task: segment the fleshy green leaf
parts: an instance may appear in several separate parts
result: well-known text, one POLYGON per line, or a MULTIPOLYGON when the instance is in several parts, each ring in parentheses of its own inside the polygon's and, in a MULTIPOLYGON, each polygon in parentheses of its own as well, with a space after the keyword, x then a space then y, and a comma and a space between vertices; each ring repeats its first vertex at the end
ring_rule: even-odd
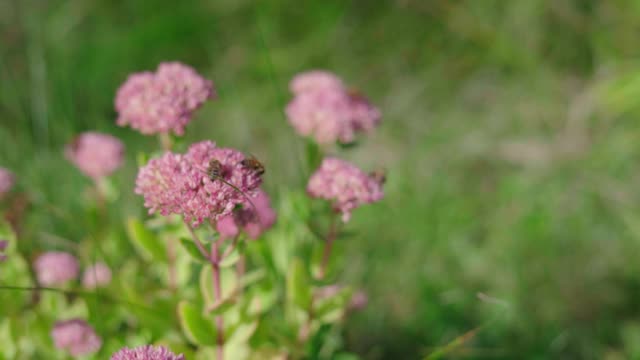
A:
POLYGON ((311 302, 311 292, 309 278, 307 271, 302 262, 298 257, 291 262, 287 275, 287 298, 296 305, 303 309, 308 309, 311 302))
POLYGON ((305 150, 307 163, 309 171, 314 171, 320 164, 322 160, 323 156, 322 150, 318 144, 311 140, 306 141, 306 148, 305 150))
POLYGON ((245 343, 249 340, 256 330, 259 322, 256 320, 246 323, 240 323, 231 330, 227 342, 230 343, 241 344, 245 343))
POLYGON ((208 310, 212 315, 216 315, 224 313, 224 312, 232 307, 236 304, 235 298, 233 297, 229 297, 222 300, 222 301, 218 303, 214 303, 211 307, 207 308, 207 312, 208 310))
POLYGON ((180 323, 184 333, 191 342, 198 345, 215 345, 216 341, 216 331, 211 320, 204 317, 200 309, 186 301, 181 301, 178 306, 178 311, 180 323))
POLYGON ((207 265, 203 265, 201 269, 199 279, 199 283, 201 295, 206 308, 207 307, 212 306, 215 302, 214 291, 212 281, 211 267, 207 265))
POLYGON ((236 246, 236 248, 232 250, 230 254, 229 254, 220 262, 220 266, 223 267, 228 267, 232 266, 237 263, 241 256, 240 257, 240 252, 238 248, 236 246))
POLYGON ((180 238, 180 242, 182 246, 190 256, 190 257, 196 261, 201 262, 208 262, 208 260, 200 251, 197 246, 192 240, 185 238, 180 238))
POLYGON ((346 286, 334 295, 321 301, 319 301, 317 306, 314 306, 314 313, 319 320, 326 323, 331 323, 336 321, 342 317, 352 296, 352 290, 346 286))
POLYGON ((147 153, 143 152, 138 152, 136 158, 137 165, 140 167, 144 166, 148 162, 149 156, 147 153))
POLYGON ((127 219, 127 232, 131 241, 134 245, 145 257, 164 262, 168 261, 165 245, 154 233, 147 229, 141 221, 134 217, 127 219))

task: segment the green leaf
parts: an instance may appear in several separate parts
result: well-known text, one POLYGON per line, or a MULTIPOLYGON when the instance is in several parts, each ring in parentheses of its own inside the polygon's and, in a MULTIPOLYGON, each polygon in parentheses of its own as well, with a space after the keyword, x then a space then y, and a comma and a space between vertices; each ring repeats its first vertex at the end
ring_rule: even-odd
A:
POLYGON ((276 302, 278 298, 276 291, 272 290, 259 290, 261 291, 256 291, 248 303, 247 312, 248 316, 254 316, 263 313, 267 312, 276 302))
POLYGON ((240 286, 244 287, 243 288, 255 283, 261 280, 265 277, 266 273, 265 269, 260 268, 248 273, 243 276, 240 282, 240 286))
POLYGON ((258 322, 259 321, 255 320, 247 323, 240 323, 230 330, 228 337, 227 343, 243 344, 247 342, 255 332, 258 326, 258 322))
POLYGON ((301 259, 295 258, 291 263, 287 275, 287 298, 293 303, 303 309, 308 309, 311 303, 311 293, 309 277, 301 259))
POLYGON ((127 232, 131 241, 142 255, 148 258, 164 262, 168 261, 167 253, 165 245, 154 233, 147 229, 141 221, 132 217, 127 220, 127 232))
POLYGON ((220 262, 220 266, 223 267, 228 267, 232 266, 237 263, 241 256, 240 257, 240 252, 237 247, 236 248, 232 250, 230 254, 229 254, 220 262))
POLYGON ((314 313, 321 322, 328 323, 332 323, 338 321, 343 315, 352 297, 352 290, 347 287, 340 289, 335 295, 318 302, 317 306, 315 306, 314 313))
POLYGON ((211 267, 207 265, 203 265, 201 269, 199 279, 199 285, 202 298, 206 308, 207 307, 212 306, 215 302, 214 291, 212 281, 211 267))
MULTIPOLYGON (((215 298, 215 294, 213 284, 213 275, 211 266, 204 265, 201 269, 200 274, 199 281, 201 294, 206 307, 210 307, 217 302, 215 298)), ((222 294, 222 299, 230 298, 236 295, 239 286, 236 274, 232 269, 224 268, 220 268, 220 278, 222 294)))
POLYGON ((191 342, 198 345, 216 345, 216 331, 210 319, 205 318, 197 307, 183 300, 178 304, 178 312, 180 323, 184 333, 189 340, 191 342))
POLYGON ((144 152, 138 152, 136 158, 136 160, 138 167, 143 167, 148 162, 149 158, 148 154, 147 154, 144 152))
POLYGON ((193 259, 198 262, 201 262, 208 263, 209 260, 201 253, 196 244, 192 240, 185 238, 180 238, 180 242, 183 247, 190 256, 193 259))
POLYGON ((210 314, 215 315, 221 314, 223 313, 232 307, 236 304, 236 301, 234 297, 229 297, 222 300, 222 301, 218 303, 214 303, 211 307, 207 308, 207 310, 210 314))
POLYGON ((359 144, 357 141, 354 141, 346 143, 339 142, 337 143, 340 148, 344 150, 347 150, 355 148, 359 144))
POLYGON ((322 150, 318 144, 312 140, 307 140, 306 145, 305 153, 308 167, 309 171, 314 171, 320 164, 322 160, 323 156, 322 150))

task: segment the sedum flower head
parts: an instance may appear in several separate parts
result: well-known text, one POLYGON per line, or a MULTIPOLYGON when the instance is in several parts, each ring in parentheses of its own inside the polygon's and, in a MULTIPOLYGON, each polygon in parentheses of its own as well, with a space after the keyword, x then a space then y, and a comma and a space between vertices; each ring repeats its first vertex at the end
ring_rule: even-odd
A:
POLYGON ((372 130, 379 124, 381 117, 380 111, 367 100, 362 94, 348 90, 337 76, 324 71, 316 70, 296 75, 290 84, 290 90, 294 93, 294 97, 287 106, 285 111, 290 123, 300 135, 314 138, 319 143, 329 143, 336 142, 347 143, 354 142, 357 132, 368 132, 372 130))
POLYGON ((82 280, 83 287, 89 289, 94 289, 98 287, 106 286, 110 283, 112 278, 112 274, 110 268, 106 264, 101 262, 98 262, 93 265, 85 269, 82 280))
POLYGON ((335 158, 325 158, 318 169, 311 177, 307 186, 307 191, 310 196, 315 198, 319 198, 331 201, 335 210, 341 213, 343 221, 347 222, 350 218, 352 210, 364 204, 376 202, 383 198, 382 183, 376 178, 365 173, 355 166, 343 160, 335 158))
POLYGON ((238 235, 241 229, 246 233, 249 238, 256 239, 265 231, 269 229, 276 222, 276 214, 271 205, 269 197, 264 191, 260 189, 256 193, 255 197, 251 198, 252 205, 246 200, 241 208, 234 210, 232 214, 220 218, 215 227, 223 238, 232 238, 238 235))
POLYGON ((115 101, 115 108, 119 115, 116 123, 121 126, 128 125, 146 135, 173 131, 176 135, 182 135, 185 127, 191 120, 195 111, 201 107, 207 99, 212 99, 215 95, 213 83, 199 75, 193 68, 178 62, 166 62, 160 64, 156 72, 143 72, 130 75, 124 84, 118 89, 115 101))
POLYGON ((185 360, 184 354, 176 355, 165 347, 159 346, 144 345, 132 349, 124 348, 112 355, 111 360, 185 360))
POLYGON ((76 137, 65 149, 65 156, 86 175, 92 178, 97 179, 112 174, 116 169, 120 167, 123 161, 124 149, 123 143, 115 137, 109 135, 96 132, 85 132, 76 137))
POLYGON ((71 320, 60 321, 56 322, 51 333, 55 347, 59 349, 65 350, 74 357, 77 357, 94 353, 98 351, 102 344, 102 340, 96 333, 92 327, 85 321, 81 319, 69 319, 71 320))
POLYGON ((145 204, 151 214, 159 211, 162 215, 177 214, 181 215, 194 226, 199 226, 205 219, 217 219, 232 212, 235 206, 244 202, 247 196, 253 196, 255 189, 261 184, 261 177, 253 170, 242 165, 245 155, 237 150, 226 148, 217 148, 213 142, 203 141, 190 146, 186 154, 182 155, 168 152, 159 158, 153 159, 145 166, 140 169, 136 182, 136 193, 144 196, 145 204), (211 177, 209 172, 212 162, 216 162, 220 168, 219 177, 211 177))
POLYGON ((334 74, 330 72, 322 70, 313 70, 304 72, 294 76, 289 85, 290 91, 294 94, 301 94, 307 92, 314 92, 320 90, 334 89, 341 90, 345 88, 344 84, 340 78, 334 74))
POLYGON ((41 255, 35 260, 34 267, 36 274, 39 283, 44 286, 61 285, 77 278, 79 270, 78 262, 74 256, 65 252, 48 252, 41 255))
POLYGON ((15 181, 15 177, 14 177, 13 173, 6 169, 0 167, 0 200, 7 193, 9 192, 14 185, 15 181))

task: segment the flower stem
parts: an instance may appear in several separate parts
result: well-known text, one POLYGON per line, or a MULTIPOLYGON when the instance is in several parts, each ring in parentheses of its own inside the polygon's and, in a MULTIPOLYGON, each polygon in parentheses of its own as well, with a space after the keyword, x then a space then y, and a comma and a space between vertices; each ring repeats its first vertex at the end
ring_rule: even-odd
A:
POLYGON ((164 151, 170 151, 172 148, 172 142, 171 137, 168 133, 164 132, 158 135, 161 146, 164 151))
MULTIPOLYGON (((210 259, 212 268, 213 282, 216 303, 220 303, 222 300, 222 295, 219 263, 220 259, 219 246, 218 242, 213 242, 211 245, 211 255, 210 259)), ((218 315, 216 318, 217 340, 217 360, 224 360, 224 321, 222 315, 218 315)))
POLYGON ((176 244, 176 240, 173 236, 168 239, 167 249, 168 267, 169 267, 168 272, 168 282, 170 290, 175 293, 177 289, 177 282, 176 259, 176 255, 175 250, 176 244))
MULTIPOLYGON (((200 240, 190 223, 185 218, 184 222, 190 233, 196 245, 203 256, 209 260, 212 270, 212 279, 214 291, 214 295, 215 303, 218 304, 222 302, 221 276, 219 264, 222 259, 220 258, 219 243, 216 241, 211 243, 211 252, 207 251, 204 245, 200 240)), ((224 360, 224 324, 223 317, 220 315, 216 317, 217 343, 217 360, 224 360)))
POLYGON ((190 233, 196 245, 200 252, 205 258, 209 259, 212 257, 211 256, 206 249, 204 245, 200 240, 195 232, 193 228, 185 218, 184 222, 190 233))

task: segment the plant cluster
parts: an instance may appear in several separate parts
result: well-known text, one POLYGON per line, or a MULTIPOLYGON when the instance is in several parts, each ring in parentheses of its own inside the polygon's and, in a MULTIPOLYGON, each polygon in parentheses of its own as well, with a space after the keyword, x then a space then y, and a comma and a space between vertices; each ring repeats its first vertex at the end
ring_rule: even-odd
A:
MULTIPOLYGON (((148 218, 111 219, 106 208, 118 206, 118 191, 109 178, 124 162, 125 146, 117 137, 92 131, 80 134, 68 144, 63 153, 78 170, 92 180, 86 206, 96 219, 86 238, 30 253, 23 252, 13 224, 4 221, 0 233, 0 302, 6 315, 0 322, 0 358, 107 358, 125 360, 356 358, 342 349, 341 325, 346 317, 367 304, 367 294, 335 281, 339 270, 340 241, 354 209, 383 199, 384 174, 379 171, 368 173, 332 154, 332 144, 353 144, 357 134, 371 131, 380 123, 380 111, 358 92, 347 88, 339 77, 326 71, 312 71, 295 76, 290 85, 293 96, 285 111, 293 128, 305 138, 309 169, 313 169, 305 189, 281 189, 279 200, 274 202, 262 185, 270 170, 254 156, 207 140, 188 145, 180 138, 200 107, 217 96, 214 84, 183 63, 161 63, 156 72, 133 73, 119 89, 115 99, 118 124, 159 138, 159 149, 137 155, 139 171, 130 188, 143 198, 148 218), (124 231, 137 254, 130 253, 127 246, 113 246, 112 241, 124 231)), ((9 200, 20 177, 0 167, 0 199, 9 200)), ((5 207, 8 219, 12 208, 5 207)))

